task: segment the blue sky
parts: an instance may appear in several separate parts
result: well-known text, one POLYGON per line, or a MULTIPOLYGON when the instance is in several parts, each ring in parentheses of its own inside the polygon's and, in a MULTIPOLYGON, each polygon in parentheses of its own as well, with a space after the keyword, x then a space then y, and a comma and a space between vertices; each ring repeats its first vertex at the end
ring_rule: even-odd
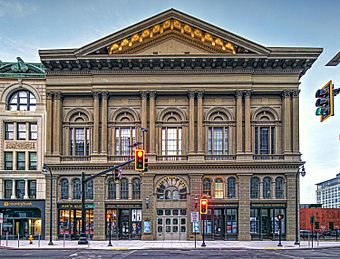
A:
POLYGON ((302 179, 301 199, 302 203, 315 203, 315 183, 334 177, 340 170, 340 94, 335 100, 335 116, 322 123, 315 115, 315 101, 314 94, 316 90, 324 85, 328 80, 332 79, 336 88, 340 88, 340 64, 336 67, 325 67, 326 63, 340 51, 340 20, 339 15, 340 1, 334 0, 266 0, 198 1, 181 0, 177 1, 153 0, 98 0, 94 1, 78 0, 39 1, 29 0, 0 0, 0 61, 14 61, 18 55, 25 61, 35 62, 39 61, 38 50, 54 48, 77 48, 170 8, 174 8, 265 46, 318 47, 324 48, 323 53, 301 80, 300 89, 300 130, 302 159, 306 162, 307 175, 302 179))

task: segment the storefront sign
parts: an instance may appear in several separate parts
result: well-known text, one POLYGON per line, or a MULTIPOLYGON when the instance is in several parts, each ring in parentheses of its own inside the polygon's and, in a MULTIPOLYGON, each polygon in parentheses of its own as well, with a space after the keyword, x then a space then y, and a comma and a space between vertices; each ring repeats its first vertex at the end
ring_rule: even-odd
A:
POLYGON ((193 233, 200 233, 200 227, 199 222, 193 222, 193 233))
POLYGON ((199 220, 199 212, 191 212, 191 222, 198 222, 199 220))
POLYGON ((44 214, 45 206, 45 200, 18 200, 14 201, 8 200, 0 200, 0 208, 37 208, 41 210, 44 214))
POLYGON ((3 202, 3 206, 6 207, 30 207, 32 206, 32 202, 17 202, 5 201, 7 202, 3 202))
POLYGON ((113 209, 122 208, 142 208, 142 205, 140 204, 107 204, 106 207, 107 208, 113 209))
POLYGON ((151 233, 151 221, 144 221, 144 233, 151 233))
MULTIPOLYGON (((59 204, 58 207, 60 209, 81 209, 81 204, 59 204)), ((95 205, 93 204, 85 204, 85 208, 88 209, 94 209, 95 207, 95 205)))
POLYGON ((288 206, 284 203, 253 203, 252 202, 251 207, 285 207, 288 206))

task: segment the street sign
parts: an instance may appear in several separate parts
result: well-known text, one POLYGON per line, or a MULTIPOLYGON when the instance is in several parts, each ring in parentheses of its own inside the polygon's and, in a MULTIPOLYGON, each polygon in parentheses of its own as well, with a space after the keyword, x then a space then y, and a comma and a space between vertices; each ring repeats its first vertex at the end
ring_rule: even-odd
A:
POLYGON ((200 227, 199 222, 193 222, 193 233, 200 233, 200 227))
POLYGON ((191 212, 191 222, 199 222, 199 212, 191 212))
POLYGON ((3 213, 0 213, 0 222, 2 225, 4 218, 3 217, 3 213))

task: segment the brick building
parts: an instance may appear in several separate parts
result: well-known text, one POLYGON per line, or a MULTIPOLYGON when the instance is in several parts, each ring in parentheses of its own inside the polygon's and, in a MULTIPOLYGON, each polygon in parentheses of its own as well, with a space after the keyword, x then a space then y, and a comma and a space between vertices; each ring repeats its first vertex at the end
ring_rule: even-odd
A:
POLYGON ((340 209, 336 208, 300 208, 300 229, 303 230, 311 230, 311 226, 310 222, 311 216, 314 216, 315 223, 314 228, 314 230, 318 232, 322 232, 335 230, 340 230, 340 209))

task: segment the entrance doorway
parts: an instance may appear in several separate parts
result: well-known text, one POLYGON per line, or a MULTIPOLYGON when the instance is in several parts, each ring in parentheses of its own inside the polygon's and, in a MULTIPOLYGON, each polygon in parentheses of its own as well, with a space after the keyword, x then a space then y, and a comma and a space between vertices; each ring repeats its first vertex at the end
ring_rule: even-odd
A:
POLYGON ((157 240, 186 240, 187 236, 187 230, 186 226, 187 222, 187 213, 186 209, 157 209, 157 240))

